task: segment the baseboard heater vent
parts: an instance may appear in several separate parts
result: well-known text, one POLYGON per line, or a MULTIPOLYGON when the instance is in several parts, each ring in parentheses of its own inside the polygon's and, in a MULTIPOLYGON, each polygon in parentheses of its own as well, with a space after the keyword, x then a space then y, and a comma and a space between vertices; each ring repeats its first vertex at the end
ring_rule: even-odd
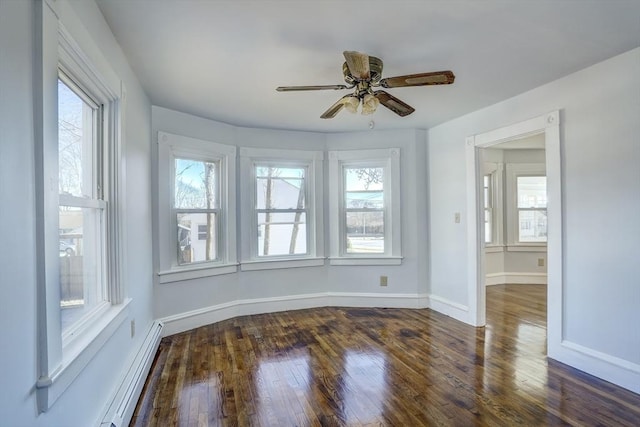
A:
POLYGON ((99 427, 123 427, 128 426, 132 417, 135 406, 139 397, 152 364, 162 336, 161 333, 164 325, 159 321, 154 322, 141 346, 118 387, 107 409, 99 427))

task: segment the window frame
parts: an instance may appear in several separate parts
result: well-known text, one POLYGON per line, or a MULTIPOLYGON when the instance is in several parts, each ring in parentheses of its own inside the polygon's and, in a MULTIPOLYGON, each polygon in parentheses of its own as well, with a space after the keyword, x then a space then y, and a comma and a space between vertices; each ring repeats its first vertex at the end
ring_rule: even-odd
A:
MULTIPOLYGON (((235 167, 236 147, 204 140, 159 131, 157 135, 158 153, 158 239, 159 243, 157 272, 159 283, 168 283, 191 279, 232 273, 237 271, 236 246, 236 176, 235 167), (177 212, 190 209, 175 208, 175 162, 176 158, 218 163, 218 180, 219 202, 217 224, 216 260, 179 264, 178 259, 177 212)), ((203 211, 201 208, 193 211, 203 211)))
POLYGON ((330 258, 330 265, 398 265, 402 264, 401 229, 400 158, 400 148, 389 148, 387 149, 377 149, 329 151, 329 180, 330 189, 329 208, 331 224, 330 233, 331 243, 330 258), (384 252, 379 254, 371 253, 347 253, 346 248, 346 219, 344 171, 345 167, 383 167, 384 171, 383 190, 384 196, 384 252))
MULTIPOLYGON (((242 235, 241 252, 242 256, 241 267, 242 271, 248 271, 269 269, 320 266, 324 265, 323 184, 323 159, 324 155, 322 151, 284 150, 243 147, 240 151, 241 187, 246 190, 241 193, 241 211, 242 235), (284 167, 302 167, 306 169, 305 184, 305 202, 307 250, 305 254, 294 254, 259 256, 258 243, 258 212, 257 201, 257 182, 256 169, 257 165, 284 167)), ((284 212, 295 212, 295 210, 286 210, 278 210, 284 212)))
POLYGON ((35 64, 34 87, 35 128, 36 211, 38 219, 36 224, 38 331, 38 379, 35 385, 38 412, 49 410, 125 320, 130 299, 126 298, 123 281, 126 271, 126 247, 124 237, 126 235, 124 169, 122 153, 124 148, 122 113, 126 106, 126 91, 120 79, 109 67, 90 40, 82 40, 81 47, 58 20, 54 5, 49 2, 38 2, 35 11, 36 26, 39 35, 35 40, 35 64), (87 205, 99 205, 105 211, 103 221, 104 295, 105 303, 82 318, 62 336, 59 246, 59 206, 70 202, 87 205), (105 158, 96 168, 98 173, 105 175, 100 191, 102 195, 100 202, 78 197, 61 196, 59 192, 58 135, 58 76, 62 73, 102 108, 99 132, 102 141, 101 153, 105 158))
MULTIPOLYGON (((521 251, 526 250, 542 251, 546 250, 547 242, 528 242, 519 240, 519 227, 518 223, 519 213, 522 209, 517 206, 517 178, 531 176, 546 176, 545 164, 541 163, 508 163, 506 166, 506 204, 508 251, 521 251)), ((538 208, 534 209, 523 209, 526 210, 537 210, 547 212, 547 208, 538 208)))

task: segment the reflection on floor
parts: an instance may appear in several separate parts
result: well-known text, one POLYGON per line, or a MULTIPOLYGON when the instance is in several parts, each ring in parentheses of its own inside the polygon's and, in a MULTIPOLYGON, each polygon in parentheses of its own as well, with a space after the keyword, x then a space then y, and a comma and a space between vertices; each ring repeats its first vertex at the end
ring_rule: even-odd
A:
POLYGON ((500 285, 488 287, 487 296, 487 327, 477 329, 430 310, 392 309, 322 308, 242 317, 221 322, 163 339, 158 354, 133 418, 132 425, 342 426, 361 425, 415 426, 428 425, 583 425, 640 425, 640 396, 546 358, 546 287, 541 285, 500 285))

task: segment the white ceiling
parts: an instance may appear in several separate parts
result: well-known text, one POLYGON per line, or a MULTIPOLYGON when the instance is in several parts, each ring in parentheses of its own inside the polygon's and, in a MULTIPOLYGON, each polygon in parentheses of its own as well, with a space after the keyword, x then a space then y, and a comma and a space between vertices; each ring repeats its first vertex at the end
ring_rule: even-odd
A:
POLYGON ((427 128, 516 95, 636 47, 640 46, 640 1, 636 0, 436 0, 409 1, 365 0, 320 1, 294 0, 96 0, 153 104, 240 126, 330 132, 368 129, 370 120, 374 119, 376 129, 427 128), (453 85, 387 89, 390 93, 414 107, 417 111, 404 119, 382 107, 372 116, 353 115, 343 110, 335 119, 325 120, 318 118, 327 108, 348 91, 276 92, 275 87, 283 85, 342 84, 343 50, 357 50, 384 59, 383 77, 451 69, 457 77, 453 85))

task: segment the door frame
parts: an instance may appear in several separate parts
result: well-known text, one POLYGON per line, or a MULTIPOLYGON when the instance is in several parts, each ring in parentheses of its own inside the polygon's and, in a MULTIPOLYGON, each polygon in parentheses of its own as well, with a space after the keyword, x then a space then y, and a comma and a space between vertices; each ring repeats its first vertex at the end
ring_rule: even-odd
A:
POLYGON ((556 110, 545 114, 487 132, 466 137, 467 203, 467 248, 468 270, 467 283, 468 293, 469 323, 475 326, 484 326, 486 322, 486 311, 484 235, 482 201, 482 170, 480 149, 487 148, 505 142, 544 133, 545 137, 545 156, 548 200, 547 213, 548 222, 547 263, 547 340, 549 357, 558 352, 562 341, 562 313, 563 253, 562 236, 563 222, 560 123, 560 111, 556 110))

